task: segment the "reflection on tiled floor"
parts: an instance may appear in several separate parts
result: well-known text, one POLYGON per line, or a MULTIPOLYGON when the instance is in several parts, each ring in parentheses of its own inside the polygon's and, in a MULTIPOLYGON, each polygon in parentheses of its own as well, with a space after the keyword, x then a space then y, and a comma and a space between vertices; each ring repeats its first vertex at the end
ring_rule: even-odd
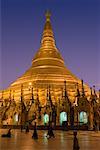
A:
MULTIPOLYGON (((0 129, 0 150, 73 150, 73 135, 72 131, 54 131, 55 135, 55 138, 47 139, 46 136, 47 131, 38 131, 39 140, 33 140, 32 137, 32 133, 33 131, 28 132, 30 133, 25 133, 25 131, 21 132, 19 131, 21 130, 12 130, 12 136, 9 140, 9 138, 2 138, 1 135, 2 133, 6 133, 7 132, 6 128, 5 130, 0 129)), ((100 130, 99 132, 89 131, 78 131, 78 139, 80 147, 80 150, 100 150, 100 130)))

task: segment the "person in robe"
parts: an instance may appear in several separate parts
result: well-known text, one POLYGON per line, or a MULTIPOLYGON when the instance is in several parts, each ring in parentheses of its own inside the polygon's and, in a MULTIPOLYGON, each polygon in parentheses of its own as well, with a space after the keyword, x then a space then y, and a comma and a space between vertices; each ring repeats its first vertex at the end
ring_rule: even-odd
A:
POLYGON ((37 131, 36 122, 35 122, 33 135, 32 136, 33 139, 38 139, 38 135, 37 131))

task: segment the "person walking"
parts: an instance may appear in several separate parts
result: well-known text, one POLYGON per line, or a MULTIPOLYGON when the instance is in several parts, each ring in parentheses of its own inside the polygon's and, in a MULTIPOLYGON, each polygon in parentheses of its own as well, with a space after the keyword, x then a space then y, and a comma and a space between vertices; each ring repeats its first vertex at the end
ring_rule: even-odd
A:
POLYGON ((55 136, 53 132, 52 124, 51 123, 48 127, 48 129, 47 138, 51 138, 51 137, 55 138, 55 136))
POLYGON ((80 149, 77 137, 77 131, 74 131, 73 133, 74 137, 73 142, 73 150, 79 150, 80 149))
POLYGON ((36 126, 36 122, 35 122, 33 135, 32 136, 33 139, 38 139, 37 129, 36 126))
POLYGON ((21 127, 21 133, 23 130, 23 125, 21 123, 20 129, 21 127))
POLYGON ((25 127, 25 132, 28 133, 29 131, 29 122, 26 122, 25 127))

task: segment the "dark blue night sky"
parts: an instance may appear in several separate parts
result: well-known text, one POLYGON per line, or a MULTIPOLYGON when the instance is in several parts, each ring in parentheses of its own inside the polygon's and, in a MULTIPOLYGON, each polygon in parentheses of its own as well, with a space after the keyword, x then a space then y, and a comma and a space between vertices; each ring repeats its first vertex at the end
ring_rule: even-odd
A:
POLYGON ((1 0, 1 31, 2 29, 1 36, 1 47, 0 52, 1 50, 0 81, 0 89, 6 88, 14 81, 26 71, 31 65, 31 61, 34 55, 40 46, 40 42, 43 29, 45 21, 45 11, 49 9, 52 13, 51 20, 56 42, 57 47, 61 53, 66 65, 71 71, 74 74, 81 79, 83 79, 85 83, 87 83, 91 86, 96 85, 98 90, 100 87, 100 1, 98 0, 1 0))

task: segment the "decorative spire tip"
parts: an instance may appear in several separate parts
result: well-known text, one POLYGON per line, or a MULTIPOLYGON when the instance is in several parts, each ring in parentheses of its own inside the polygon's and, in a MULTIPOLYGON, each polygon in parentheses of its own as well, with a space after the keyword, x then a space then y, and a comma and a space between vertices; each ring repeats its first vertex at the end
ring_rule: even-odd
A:
POLYGON ((49 10, 47 10, 45 14, 46 18, 46 21, 50 21, 51 14, 49 10))

